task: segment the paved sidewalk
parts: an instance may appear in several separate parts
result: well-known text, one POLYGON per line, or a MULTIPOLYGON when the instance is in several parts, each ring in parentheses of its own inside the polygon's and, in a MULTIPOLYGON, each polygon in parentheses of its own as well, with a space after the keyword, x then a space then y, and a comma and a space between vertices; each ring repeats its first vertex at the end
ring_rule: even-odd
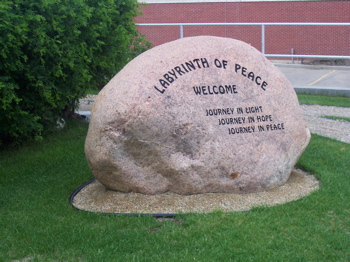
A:
POLYGON ((318 94, 331 95, 350 96, 350 66, 333 66, 313 65, 291 64, 287 64, 275 63, 275 65, 287 78, 291 83, 297 93, 318 94))

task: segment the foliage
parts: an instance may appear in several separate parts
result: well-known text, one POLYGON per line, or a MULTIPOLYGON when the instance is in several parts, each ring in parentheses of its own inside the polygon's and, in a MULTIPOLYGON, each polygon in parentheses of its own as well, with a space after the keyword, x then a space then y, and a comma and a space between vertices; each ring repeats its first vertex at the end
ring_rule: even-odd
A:
MULTIPOLYGON (((37 121, 41 118, 28 111, 23 110, 23 109, 20 105, 21 99, 17 96, 16 92, 19 88, 18 85, 5 81, 9 78, 4 78, 0 77, 0 108, 1 112, 0 117, 0 132, 2 140, 7 141, 13 139, 19 140, 23 137, 33 137, 39 140, 43 126, 37 121)), ((1 139, 0 144, 1 146, 1 139)))
POLYGON ((87 89, 101 88, 114 75, 132 58, 147 49, 149 45, 138 32, 133 21, 134 17, 140 14, 137 0, 122 1, 118 0, 20 0, 6 1, 0 2, 0 104, 1 108, 0 125, 0 144, 6 141, 19 142, 28 138, 40 138, 42 131, 55 127, 57 119, 63 114, 73 110, 78 99, 84 95, 87 89))

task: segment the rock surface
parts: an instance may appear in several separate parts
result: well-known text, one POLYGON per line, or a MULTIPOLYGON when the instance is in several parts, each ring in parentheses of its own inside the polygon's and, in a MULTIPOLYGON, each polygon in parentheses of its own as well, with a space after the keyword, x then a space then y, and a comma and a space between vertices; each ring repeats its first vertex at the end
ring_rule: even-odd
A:
POLYGON ((88 134, 85 145, 85 153, 93 174, 106 188, 123 192, 137 192, 147 194, 156 194, 170 191, 180 194, 191 194, 215 192, 249 193, 271 189, 284 184, 288 179, 292 169, 309 142, 310 134, 303 120, 296 95, 291 85, 283 74, 258 51, 249 45, 236 40, 216 37, 203 36, 182 39, 156 47, 140 55, 129 63, 101 90, 93 106, 88 134))

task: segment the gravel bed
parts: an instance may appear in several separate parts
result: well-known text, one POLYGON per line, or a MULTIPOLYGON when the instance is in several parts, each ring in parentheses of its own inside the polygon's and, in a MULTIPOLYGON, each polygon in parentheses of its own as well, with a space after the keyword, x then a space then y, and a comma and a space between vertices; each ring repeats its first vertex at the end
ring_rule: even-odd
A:
POLYGON ((331 119, 326 118, 323 116, 337 116, 350 118, 350 107, 318 106, 320 105, 301 105, 302 110, 304 119, 311 133, 315 133, 323 136, 339 140, 346 143, 350 143, 350 121, 331 119))
POLYGON ((80 190, 73 199, 72 205, 78 209, 93 212, 128 214, 175 214, 180 212, 185 213, 191 212, 202 213, 211 212, 217 210, 228 212, 247 211, 254 207, 261 206, 272 206, 285 203, 308 195, 313 191, 319 188, 319 181, 312 175, 298 169, 294 169, 289 179, 285 185, 272 190, 261 192, 246 194, 216 193, 210 193, 191 195, 181 195, 170 192, 154 195, 146 195, 138 193, 125 193, 107 190, 103 185, 96 180, 80 190))

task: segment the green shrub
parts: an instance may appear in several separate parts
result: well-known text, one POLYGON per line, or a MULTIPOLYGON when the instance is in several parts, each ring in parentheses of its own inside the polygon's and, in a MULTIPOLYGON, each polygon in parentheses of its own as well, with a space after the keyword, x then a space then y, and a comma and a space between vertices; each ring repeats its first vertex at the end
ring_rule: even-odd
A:
POLYGON ((42 132, 52 129, 56 124, 57 119, 72 112, 79 98, 83 96, 89 88, 102 88, 130 59, 149 48, 149 45, 138 32, 133 21, 134 17, 140 14, 137 0, 122 1, 118 0, 14 0, 0 2, 0 103, 1 107, 0 124, 0 145, 6 142, 19 143, 25 139, 32 138, 40 139, 42 132))

